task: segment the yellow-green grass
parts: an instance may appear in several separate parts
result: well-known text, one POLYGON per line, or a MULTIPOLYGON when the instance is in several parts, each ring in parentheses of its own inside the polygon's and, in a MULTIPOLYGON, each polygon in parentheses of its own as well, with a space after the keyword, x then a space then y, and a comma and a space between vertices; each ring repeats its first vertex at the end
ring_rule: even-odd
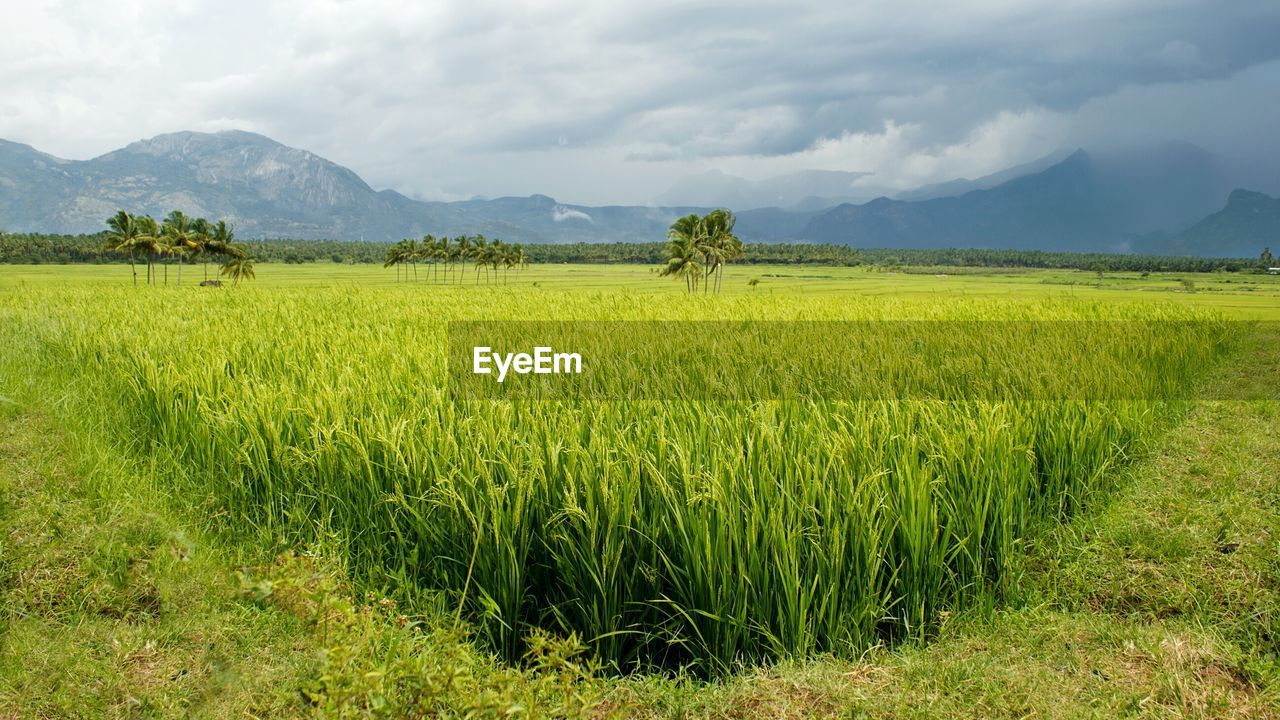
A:
MULTIPOLYGON (((765 268, 742 269, 723 297, 688 297, 644 268, 591 266, 530 269, 509 285, 445 287, 395 282, 391 271, 325 266, 263 266, 263 282, 211 291, 188 285, 134 289, 123 267, 7 269, 5 368, 10 377, 52 375, 74 390, 65 400, 119 438, 176 453, 191 470, 187 493, 209 496, 238 523, 253 525, 297 543, 333 538, 357 576, 421 605, 465 613, 492 647, 517 658, 532 627, 579 634, 613 667, 696 665, 713 672, 763 660, 822 652, 852 655, 881 640, 926 634, 943 613, 1006 596, 1020 540, 1033 523, 1077 510, 1112 466, 1158 430, 1166 409, 1146 403, 788 404, 720 408, 697 402, 674 402, 655 409, 610 402, 579 408, 448 402, 442 378, 444 325, 453 318, 1061 319, 1202 317, 1191 293, 1150 292, 1167 301, 1122 303, 1045 282, 1053 273, 1011 288, 1005 274, 954 277, 973 292, 946 289, 947 278, 846 269, 777 268, 776 273, 817 277, 772 278, 765 268)), ((1187 337, 1186 353, 1204 353, 1203 337, 1187 337)), ((1141 371, 1173 372, 1155 357, 1141 371)))
MULTIPOLYGON (((909 268, 893 271, 862 267, 735 265, 726 270, 723 292, 727 294, 765 294, 886 297, 944 301, 951 297, 990 298, 1024 301, 1045 298, 1123 303, 1173 303, 1212 308, 1238 318, 1280 320, 1280 276, 1246 273, 1105 273, 1100 280, 1096 272, 1076 270, 965 268, 909 268), (1189 292, 1182 280, 1194 282, 1194 292, 1189 292)), ((647 294, 680 294, 683 283, 657 277, 655 267, 634 265, 536 265, 508 275, 509 284, 572 292, 626 291, 647 294)), ((375 266, 320 263, 299 265, 261 264, 254 285, 266 287, 290 286, 329 287, 351 283, 363 286, 396 285, 396 271, 375 266)), ((128 265, 0 265, 0 289, 23 284, 81 284, 128 285, 128 265)), ((192 285, 203 277, 198 266, 188 266, 184 272, 184 283, 192 285)), ((429 266, 418 267, 419 284, 429 284, 429 266)), ((467 268, 465 286, 475 286, 475 270, 467 268)), ((177 282, 171 267, 170 284, 177 282)))
MULTIPOLYGON (((1034 607, 987 620, 948 622, 953 606, 940 607, 941 643, 858 661, 844 659, 792 662, 711 688, 642 678, 616 688, 604 709, 646 715, 817 715, 1078 716, 1080 712, 1262 716, 1274 711, 1270 674, 1274 674, 1274 542, 1274 471, 1264 459, 1274 447, 1274 401, 1256 406, 1229 404, 1211 440, 1193 426, 1175 449, 1195 459, 1146 466, 1123 509, 1095 520, 1088 517, 1033 543, 1029 570, 1014 555, 1014 574, 1029 572, 1034 582, 1015 598, 1034 607), (1200 494, 1195 482, 1208 476, 1217 484, 1200 494), (1156 581, 1134 583, 1134 570, 1156 581)), ((303 405, 306 375, 288 365, 287 345, 304 347, 320 386, 332 391, 351 380, 349 397, 367 388, 366 381, 403 378, 421 356, 419 325, 441 308, 451 316, 540 317, 551 311, 605 318, 624 313, 690 315, 722 308, 831 317, 906 317, 1041 312, 1056 317, 1102 312, 1123 316, 1154 312, 1145 293, 1158 293, 1163 306, 1207 303, 1237 315, 1240 292, 1100 290, 1099 305, 1038 280, 992 304, 970 297, 857 298, 831 287, 811 297, 759 297, 759 289, 737 288, 743 297, 730 302, 683 299, 677 285, 639 275, 635 268, 597 268, 609 280, 631 273, 635 284, 621 292, 566 288, 551 292, 545 282, 563 276, 548 269, 536 289, 527 270, 520 288, 446 290, 399 287, 380 270, 353 284, 357 268, 263 266, 262 273, 280 270, 273 282, 215 292, 190 287, 117 292, 128 281, 119 268, 0 268, 0 286, 15 293, 0 300, 0 375, 6 396, 30 396, 73 420, 79 432, 120 442, 131 457, 178 454, 185 469, 157 478, 174 505, 212 514, 228 507, 238 489, 226 483, 226 469, 194 461, 189 438, 165 412, 141 419, 133 389, 179 401, 193 389, 233 410, 208 424, 245 420, 236 408, 271 414, 273 396, 303 405), (259 381, 217 397, 182 374, 236 354, 261 361, 259 381), (325 345, 336 325, 368 330, 373 343, 325 345), (122 392, 119 372, 126 360, 138 369, 122 392), (319 337, 296 339, 298 321, 319 337), (335 373, 338 358, 355 367, 335 373)), ((453 642, 437 637, 414 641, 414 663, 387 654, 384 638, 344 637, 341 652, 328 654, 316 697, 366 711, 387 697, 432 691, 439 659, 458 653, 453 642)), ((226 526, 234 530, 257 518, 267 533, 297 545, 321 533, 311 518, 262 521, 269 513, 245 513, 226 526)), ((56 671, 100 679, 91 664, 61 667, 56 658, 34 651, 39 639, 31 625, 8 638, 31 643, 27 656, 43 657, 50 672, 25 674, 24 683, 54 679, 56 671)), ((93 692, 67 677, 42 684, 46 712, 62 712, 93 692)), ((137 652, 126 643, 117 664, 146 674, 148 656, 185 668, 172 644, 137 652)), ((77 645, 106 647, 107 629, 59 637, 64 656, 85 661, 77 645)), ((308 459, 301 452, 274 470, 283 490, 305 488, 305 478, 290 478, 308 459)), ((173 678, 143 676, 149 698, 184 693, 173 678)), ((353 429, 367 440, 387 435, 389 415, 353 429)), ((951 278, 893 274, 881 279, 926 287, 951 278)), ((352 564, 356 575, 387 586, 413 584, 352 564)), ((963 280, 986 291, 1015 274, 997 273, 963 280)), ((1274 355, 1241 371, 1275 375, 1274 355)), ((0 711, 28 706, 0 687, 0 711)), ((106 558, 132 553, 107 532, 106 558)), ((330 525, 325 541, 342 543, 350 530, 330 525)), ((1072 273, 1025 273, 1064 283, 1072 273)), ((177 618, 198 629, 205 620, 187 614, 177 618)), ((1274 304, 1242 309, 1267 317, 1274 304)), ((787 287, 831 280, 790 278, 787 287)), ((401 407, 420 410, 412 397, 401 397, 401 407)), ((1131 429, 1143 435, 1154 428, 1143 421, 1131 429)), ((262 678, 246 678, 246 687, 262 688, 262 678)), ((155 502, 138 493, 126 503, 155 502)), ((447 596, 447 618, 458 606, 447 596)), ((1105 476, 1088 472, 1086 485, 1105 476)))

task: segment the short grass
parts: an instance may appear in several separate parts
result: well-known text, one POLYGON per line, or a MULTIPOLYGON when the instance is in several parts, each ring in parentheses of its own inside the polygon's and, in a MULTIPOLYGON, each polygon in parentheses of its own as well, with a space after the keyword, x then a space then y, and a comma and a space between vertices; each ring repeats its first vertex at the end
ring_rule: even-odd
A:
POLYGON ((228 540, 175 498, 160 493, 154 478, 177 469, 137 463, 97 438, 81 438, 34 404, 7 398, 0 402, 0 624, 0 718, 283 718, 580 716, 599 704, 601 683, 580 660, 581 646, 548 637, 538 638, 522 669, 507 666, 476 650, 459 626, 410 621, 388 599, 354 593, 334 563, 322 559, 323 553, 284 551, 274 557, 269 544, 228 540))
POLYGON ((302 624, 286 613, 261 611, 237 600, 235 568, 245 557, 209 542, 195 526, 180 521, 168 511, 168 501, 143 480, 146 470, 94 443, 79 443, 39 409, 9 404, 0 422, 0 514, 5 532, 0 541, 0 717, 175 717, 187 714, 221 717, 272 714, 291 702, 278 688, 297 687, 311 658, 294 644, 302 632, 302 624))

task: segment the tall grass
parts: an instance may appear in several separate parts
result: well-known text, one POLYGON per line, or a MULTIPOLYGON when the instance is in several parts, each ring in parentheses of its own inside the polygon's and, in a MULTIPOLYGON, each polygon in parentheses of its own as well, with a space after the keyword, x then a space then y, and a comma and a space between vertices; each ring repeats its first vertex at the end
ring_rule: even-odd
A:
MULTIPOLYGON (((212 496, 234 517, 299 542, 321 534, 342 540, 352 569, 369 581, 439 591, 496 651, 516 659, 532 626, 577 633, 616 669, 692 666, 712 674, 745 663, 819 652, 852 654, 880 640, 925 635, 943 610, 999 598, 1010 589, 1012 562, 1031 523, 1076 512, 1108 468, 1154 433, 1167 406, 1149 401, 1036 400, 957 402, 930 400, 772 401, 722 406, 697 401, 556 403, 449 399, 444 379, 446 321, 496 318, 679 319, 1189 319, 1187 311, 1156 307, 1116 309, 1085 303, 965 301, 942 307, 917 302, 799 297, 655 298, 642 308, 627 294, 443 288, 260 289, 223 293, 29 288, 0 299, 5 361, 13 372, 61 374, 80 410, 112 418, 119 438, 177 452, 199 480, 179 491, 212 496)), ((1180 387, 1220 351, 1215 333, 1191 332, 1133 367, 1110 367, 1106 357, 1081 357, 1099 376, 1160 378, 1177 366, 1180 387)))

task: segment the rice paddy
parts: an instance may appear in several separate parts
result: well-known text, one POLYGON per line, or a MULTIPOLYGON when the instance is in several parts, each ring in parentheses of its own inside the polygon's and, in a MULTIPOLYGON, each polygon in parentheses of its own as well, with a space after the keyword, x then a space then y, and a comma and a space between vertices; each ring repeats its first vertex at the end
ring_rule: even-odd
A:
MULTIPOLYGON (((470 625, 484 645, 517 661, 532 629, 578 635, 607 667, 620 671, 686 668, 709 676, 763 661, 823 653, 852 657, 875 643, 927 635, 942 614, 961 607, 999 602, 1018 582, 1011 568, 1022 540, 1038 525, 1077 513, 1107 481, 1108 471, 1140 450, 1176 417, 1199 374, 1230 353, 1232 331, 1211 299, 1235 315, 1262 317, 1275 306, 1275 283, 1245 292, 1181 294, 1112 278, 1110 288, 1063 286, 1061 275, 980 278, 894 277, 904 291, 881 294, 887 279, 864 271, 813 268, 816 279, 780 278, 756 267, 727 276, 724 297, 691 297, 638 268, 532 268, 518 285, 484 288, 357 282, 357 269, 261 268, 262 285, 213 292, 193 287, 133 289, 104 267, 76 286, 59 285, 39 277, 46 269, 5 270, 0 308, 5 375, 58 376, 68 390, 62 401, 140 452, 163 447, 188 468, 173 491, 224 510, 232 527, 252 528, 300 545, 320 539, 338 545, 353 576, 415 602, 421 610, 456 615, 470 625), (948 401, 875 395, 831 400, 777 396, 751 402, 720 403, 683 391, 675 376, 670 397, 636 401, 607 396, 577 402, 451 397, 446 369, 449 322, 480 320, 865 322, 931 320, 944 329, 973 320, 1157 323, 1173 335, 1131 337, 1150 351, 1120 359, 1104 352, 1079 357, 1072 371, 1105 387, 1119 376, 1163 391, 1109 400, 1041 396, 948 401)), ((938 369, 925 363, 909 371, 924 382, 938 369)))

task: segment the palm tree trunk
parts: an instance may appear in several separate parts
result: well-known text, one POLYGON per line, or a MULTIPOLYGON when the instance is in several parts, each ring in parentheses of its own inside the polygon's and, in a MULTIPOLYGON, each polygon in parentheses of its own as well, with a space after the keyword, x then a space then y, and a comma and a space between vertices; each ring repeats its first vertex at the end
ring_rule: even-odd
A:
POLYGON ((137 283, 137 275, 134 255, 131 251, 129 255, 130 265, 133 281, 133 285, 136 289, 137 283))
POLYGON ((181 284, 182 267, 183 263, 181 257, 178 262, 177 285, 180 286, 181 284))

